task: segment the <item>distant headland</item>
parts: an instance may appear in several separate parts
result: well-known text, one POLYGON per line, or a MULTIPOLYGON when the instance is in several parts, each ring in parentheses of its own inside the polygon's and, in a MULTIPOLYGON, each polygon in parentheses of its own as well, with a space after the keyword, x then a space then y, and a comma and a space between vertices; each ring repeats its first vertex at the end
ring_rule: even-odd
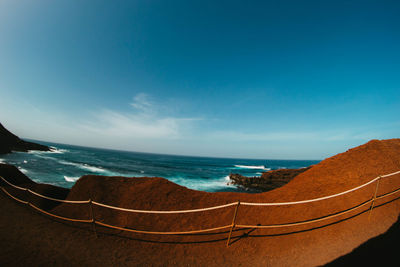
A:
POLYGON ((20 138, 9 131, 0 123, 0 154, 5 154, 10 153, 13 151, 28 152, 26 151, 33 150, 46 151, 50 151, 50 148, 44 145, 38 144, 35 143, 22 140, 20 138))

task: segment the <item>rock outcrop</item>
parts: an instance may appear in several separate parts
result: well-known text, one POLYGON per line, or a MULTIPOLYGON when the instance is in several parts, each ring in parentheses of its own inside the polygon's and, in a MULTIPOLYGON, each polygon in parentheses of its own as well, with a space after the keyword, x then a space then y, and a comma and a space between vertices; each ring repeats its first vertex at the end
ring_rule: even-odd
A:
POLYGON ((303 172, 307 171, 310 167, 305 168, 295 169, 286 169, 272 170, 264 173, 260 176, 251 177, 247 177, 239 174, 230 174, 231 184, 236 185, 248 190, 266 192, 264 191, 269 191, 273 189, 278 188, 286 184, 290 181, 296 176, 303 172))
POLYGON ((0 123, 0 154, 5 154, 10 153, 13 151, 17 151, 26 152, 30 150, 50 151, 49 147, 42 145, 22 140, 17 136, 13 134, 9 131, 0 123))

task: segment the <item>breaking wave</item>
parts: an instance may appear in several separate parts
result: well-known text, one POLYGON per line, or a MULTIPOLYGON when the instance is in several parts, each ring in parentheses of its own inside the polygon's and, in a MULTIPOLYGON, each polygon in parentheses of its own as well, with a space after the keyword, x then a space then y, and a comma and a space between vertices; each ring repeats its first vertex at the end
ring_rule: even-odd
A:
POLYGON ((263 165, 255 166, 249 165, 251 166, 247 165, 233 165, 237 168, 246 169, 258 169, 267 170, 271 170, 271 168, 267 168, 263 165))
POLYGON ((27 174, 28 172, 29 171, 21 167, 18 167, 18 168, 22 173, 27 174))
POLYGON ((103 173, 110 172, 105 169, 101 168, 102 167, 97 167, 93 166, 83 163, 76 163, 62 160, 58 161, 58 162, 65 165, 69 165, 74 166, 81 169, 89 171, 95 173, 103 173))
POLYGON ((72 177, 64 176, 65 181, 70 182, 75 182, 81 177, 72 177))

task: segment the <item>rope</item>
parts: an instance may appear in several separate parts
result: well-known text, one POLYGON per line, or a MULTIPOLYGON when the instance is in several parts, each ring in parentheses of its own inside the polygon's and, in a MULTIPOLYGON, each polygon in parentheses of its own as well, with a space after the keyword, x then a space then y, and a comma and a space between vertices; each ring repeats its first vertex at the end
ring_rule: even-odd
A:
POLYGON ((290 226, 295 226, 307 224, 316 222, 336 217, 355 210, 360 207, 364 206, 373 201, 373 199, 370 199, 354 207, 344 211, 337 213, 329 215, 324 216, 316 219, 314 219, 298 222, 282 224, 266 225, 236 225, 236 227, 241 228, 274 228, 290 226))
MULTIPOLYGON (((301 204, 319 201, 343 195, 355 191, 364 187, 376 181, 381 178, 388 177, 393 175, 400 174, 400 171, 399 171, 388 174, 379 176, 368 182, 359 186, 343 192, 323 197, 307 200, 290 202, 272 203, 259 203, 245 202, 241 202, 241 205, 254 206, 267 206, 290 205, 301 204)), ((111 209, 129 212, 143 213, 158 214, 169 214, 199 212, 213 210, 227 207, 236 205, 236 202, 230 203, 223 205, 205 208, 199 209, 186 210, 164 211, 139 210, 133 209, 122 208, 104 204, 98 202, 92 201, 93 204, 111 209)), ((41 195, 35 192, 25 188, 14 185, 6 180, 1 175, 0 178, 8 184, 12 186, 21 190, 27 190, 31 193, 41 197, 46 198, 50 200, 62 202, 67 203, 74 203, 78 204, 89 203, 89 200, 80 201, 64 200, 49 197, 41 195)))
POLYGON ((76 222, 92 223, 92 220, 78 219, 69 218, 53 214, 45 211, 39 208, 31 203, 28 203, 28 205, 37 210, 47 215, 60 219, 69 221, 76 222))
POLYGON ((400 171, 398 171, 396 172, 384 175, 381 175, 382 178, 387 177, 398 174, 400 174, 400 171))
POLYGON ((0 177, 1 179, 9 185, 20 190, 28 190, 26 188, 20 187, 13 184, 8 181, 1 176, 0 177))
POLYGON ((92 201, 92 203, 99 206, 108 208, 121 211, 131 212, 142 213, 161 214, 170 214, 185 213, 200 212, 205 211, 218 209, 232 206, 237 205, 237 202, 227 204, 223 205, 206 208, 188 210, 184 210, 166 211, 146 210, 139 210, 122 208, 108 205, 92 201))
POLYGON ((33 191, 29 189, 28 190, 29 192, 40 197, 50 200, 55 201, 66 203, 82 204, 86 204, 89 203, 89 200, 78 201, 66 200, 59 199, 46 196, 40 194, 33 191))
POLYGON ((30 202, 24 201, 22 200, 16 197, 15 197, 8 192, 4 187, 1 187, 2 190, 9 196, 15 200, 19 202, 24 204, 28 204, 30 202))
MULTIPOLYGON (((22 200, 12 195, 2 186, 1 187, 2 191, 15 200, 21 203, 26 204, 40 212, 53 217, 60 219, 74 222, 93 223, 106 227, 126 231, 145 234, 170 235, 175 235, 192 234, 208 232, 229 228, 233 225, 228 225, 224 226, 199 230, 175 232, 162 232, 138 230, 115 226, 103 223, 98 221, 81 219, 68 218, 50 213, 39 208, 31 203, 22 200)), ((282 224, 268 225, 234 225, 238 228, 273 228, 289 226, 295 226, 307 224, 325 220, 339 216, 348 213, 366 205, 377 199, 380 199, 391 195, 400 192, 400 188, 376 197, 376 192, 373 198, 344 211, 314 219, 298 222, 282 224)), ((246 205, 274 206, 277 205, 288 205, 312 202, 335 197, 341 195, 357 190, 370 184, 381 178, 388 177, 400 173, 399 171, 393 173, 380 176, 364 184, 349 190, 337 194, 319 198, 308 200, 294 202, 274 203, 250 203, 242 202, 239 204, 246 205)), ((237 202, 207 208, 190 210, 168 211, 159 211, 137 210, 120 208, 92 201, 93 204, 104 207, 122 211, 142 213, 166 214, 177 213, 182 213, 197 212, 217 209, 237 205, 237 202)), ((90 200, 84 201, 74 201, 62 200, 44 196, 28 189, 14 185, 0 176, 1 179, 11 186, 21 190, 25 190, 40 197, 56 201, 79 204, 92 202, 90 200)))
POLYGON ((9 185, 13 187, 21 190, 30 192, 31 193, 38 196, 49 200, 61 202, 66 203, 71 203, 82 204, 89 203, 89 200, 80 201, 64 200, 50 197, 42 195, 27 188, 17 186, 11 183, 5 179, 1 176, 0 177, 3 181, 4 181, 9 185))
POLYGON ((94 223, 102 226, 119 230, 132 232, 137 233, 148 234, 167 235, 177 235, 192 234, 208 232, 224 229, 231 227, 231 225, 228 225, 219 227, 211 228, 200 230, 187 231, 175 232, 162 232, 148 231, 138 230, 121 227, 111 225, 103 223, 104 222, 95 221, 94 223))
POLYGON ((400 173, 400 171, 397 172, 385 175, 379 176, 370 181, 366 183, 356 187, 343 192, 338 193, 336 194, 318 198, 307 200, 297 201, 291 202, 271 203, 259 203, 241 202, 242 205, 253 206, 271 206, 286 205, 290 205, 301 204, 319 201, 332 198, 346 194, 355 191, 364 187, 378 180, 383 177, 386 177, 400 173))
POLYGON ((400 192, 400 188, 398 189, 397 189, 391 192, 386 193, 380 196, 378 196, 375 198, 376 200, 389 196, 398 192, 400 192))

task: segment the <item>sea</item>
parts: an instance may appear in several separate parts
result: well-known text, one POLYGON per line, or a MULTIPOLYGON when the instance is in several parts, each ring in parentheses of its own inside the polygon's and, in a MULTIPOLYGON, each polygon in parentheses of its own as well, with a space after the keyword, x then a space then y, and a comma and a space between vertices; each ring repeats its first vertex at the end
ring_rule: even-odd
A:
POLYGON ((162 177, 182 186, 192 189, 209 192, 244 192, 243 188, 230 184, 229 175, 235 173, 250 177, 258 176, 269 170, 299 168, 306 167, 318 163, 318 160, 292 160, 224 158, 187 156, 169 155, 101 149, 31 140, 50 147, 52 151, 44 152, 40 151, 16 152, 0 156, 0 163, 7 163, 15 166, 23 173, 36 182, 50 184, 67 188, 71 188, 80 177, 85 175, 123 176, 132 178, 139 177, 162 177))

